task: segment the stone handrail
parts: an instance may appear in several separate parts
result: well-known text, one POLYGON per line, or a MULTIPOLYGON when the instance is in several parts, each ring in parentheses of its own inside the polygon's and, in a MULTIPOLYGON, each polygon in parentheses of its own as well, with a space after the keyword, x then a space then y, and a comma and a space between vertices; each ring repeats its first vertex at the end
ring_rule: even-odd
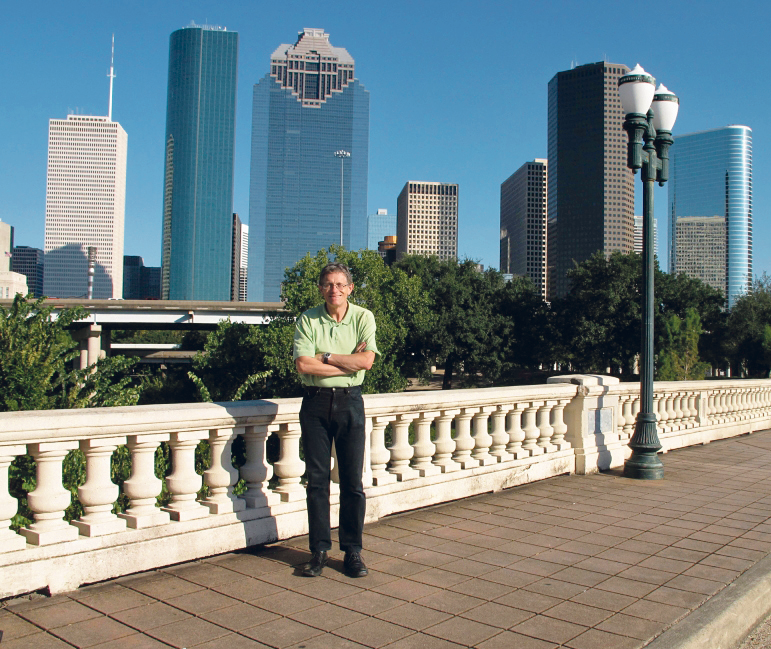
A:
MULTIPOLYGON (((5 413, 0 419, 0 598, 46 587, 54 593, 112 577, 307 533, 299 420, 300 398, 262 401, 5 413), (27 454, 35 459, 37 483, 27 500, 35 520, 17 533, 9 528, 19 503, 8 492, 9 465, 16 457, 27 454), (62 484, 62 466, 67 453, 78 448, 86 457, 86 481, 77 490, 84 511, 80 519, 67 522, 64 516, 71 494, 62 484), (132 472, 121 488, 130 503, 125 512, 112 513, 120 488, 110 480, 111 457, 121 444, 129 448, 132 472), (163 441, 169 445, 173 471, 164 479, 171 499, 164 508, 155 504, 164 484, 154 473, 155 451, 163 441), (211 446, 211 465, 200 476, 195 470, 195 450, 203 439, 211 446), (246 447, 246 463, 238 469, 231 464, 232 443, 240 436, 246 447), (266 443, 271 434, 278 437, 279 457, 272 465, 266 459, 266 443), (245 491, 237 496, 233 490, 240 478, 245 481, 245 491), (196 497, 204 484, 209 494, 200 500, 196 497)), ((401 511, 509 487, 563 473, 589 473, 623 464, 639 404, 639 383, 622 384, 610 377, 580 375, 552 378, 547 385, 366 395, 367 437, 365 483, 368 499, 367 522, 401 511), (386 429, 390 427, 390 445, 386 446, 386 429)), ((654 403, 664 450, 764 429, 771 425, 771 380, 751 381, 656 382, 654 403)), ((338 504, 333 490, 333 521, 338 504)))

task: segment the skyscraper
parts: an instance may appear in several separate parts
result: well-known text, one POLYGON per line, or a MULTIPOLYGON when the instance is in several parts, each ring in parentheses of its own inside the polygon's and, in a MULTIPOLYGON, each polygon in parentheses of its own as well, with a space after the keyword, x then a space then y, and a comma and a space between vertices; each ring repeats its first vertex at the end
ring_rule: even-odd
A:
POLYGON ((231 271, 232 282, 231 289, 231 301, 246 301, 247 297, 248 249, 248 236, 249 226, 242 223, 238 214, 233 214, 233 232, 231 271))
POLYGON ((107 116, 68 115, 66 120, 50 119, 49 126, 44 249, 45 253, 44 294, 51 297, 85 297, 88 289, 88 247, 96 247, 96 262, 92 297, 98 299, 121 298, 123 287, 123 263, 127 136, 120 124, 112 120, 112 66, 110 75, 110 94, 107 116))
POLYGON ((171 34, 170 45, 165 146, 165 173, 163 215, 162 289, 163 299, 229 301, 231 295, 232 218, 237 66, 238 60, 238 34, 217 26, 192 24, 171 34))
POLYGON ((720 216, 702 217, 697 216, 689 217, 676 218, 675 227, 675 238, 677 253, 677 271, 698 279, 721 291, 725 296, 726 290, 726 219, 720 216))
POLYGON ((512 274, 530 278, 539 294, 545 299, 547 279, 547 180, 548 162, 544 159, 536 159, 523 165, 501 185, 500 206, 500 271, 505 274, 512 274))
POLYGON ((368 216, 367 234, 367 249, 372 250, 378 250, 380 242, 384 241, 386 236, 395 236, 397 231, 397 216, 393 214, 388 214, 387 209, 378 209, 376 214, 372 214, 368 216))
MULTIPOLYGON (((634 252, 641 255, 643 254, 643 216, 634 216, 634 252)), ((654 255, 658 256, 658 238, 657 219, 653 219, 654 235, 653 237, 654 241, 654 255)))
POLYGON ((12 257, 14 246, 14 228, 10 224, 0 221, 0 272, 5 271, 12 271, 12 257))
POLYGON ((408 181, 400 193, 397 203, 397 258, 411 254, 434 255, 442 260, 458 258, 458 185, 450 183, 415 181, 408 181))
POLYGON ((369 121, 369 93, 354 76, 354 60, 345 49, 332 46, 324 30, 305 28, 294 44, 282 44, 272 54, 270 71, 254 86, 253 107, 250 196, 250 218, 249 301, 278 301, 285 268, 293 265, 306 254, 341 242, 341 202, 342 203, 342 237, 345 248, 356 250, 367 247, 367 188, 369 121), (336 157, 336 152, 350 156, 336 157))
POLYGON ((35 298, 43 296, 44 262, 44 254, 41 249, 25 246, 14 246, 11 261, 11 271, 22 274, 26 276, 29 293, 33 294, 35 298))
POLYGON ((725 221, 725 268, 726 286, 724 290, 729 306, 733 306, 737 298, 751 287, 752 277, 752 131, 748 126, 731 125, 726 127, 678 136, 670 151, 669 214, 670 218, 670 272, 686 272, 680 259, 677 235, 677 221, 682 217, 723 217, 725 221))
POLYGON ((623 64, 600 62, 580 66, 556 74, 548 84, 548 158, 549 162, 548 205, 549 220, 555 219, 557 223, 555 249, 548 252, 555 262, 556 291, 552 294, 564 295, 568 289, 567 271, 600 250, 607 255, 614 251, 629 252, 633 250, 634 183, 632 171, 626 167, 627 137, 622 127, 624 117, 617 89, 618 78, 630 70, 623 64))

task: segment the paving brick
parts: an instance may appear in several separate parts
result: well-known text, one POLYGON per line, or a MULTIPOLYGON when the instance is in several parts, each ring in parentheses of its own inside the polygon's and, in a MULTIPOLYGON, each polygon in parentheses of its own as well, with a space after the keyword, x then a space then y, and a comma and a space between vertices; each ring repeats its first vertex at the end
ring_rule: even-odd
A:
POLYGON ((2 611, 0 614, 0 629, 3 633, 3 641, 6 642, 37 633, 39 633, 41 629, 37 626, 18 616, 7 611, 2 611))
POLYGON ((624 636, 632 637, 641 640, 647 640, 659 633, 665 628, 666 623, 638 618, 621 613, 617 613, 597 625, 597 629, 624 636))
POLYGON ((249 578, 244 580, 243 578, 226 584, 218 585, 212 589, 216 591, 232 598, 247 602, 262 598, 282 592, 282 588, 258 579, 249 578))
POLYGON ((130 609, 112 614, 112 617, 120 622, 140 631, 146 631, 150 629, 186 620, 191 619, 192 615, 161 602, 155 602, 145 606, 130 609))
POLYGON ((59 639, 54 636, 44 632, 41 632, 36 634, 30 635, 7 642, 3 640, 2 645, 4 649, 71 649, 71 645, 59 639))
POLYGON ((242 634, 271 647, 282 649, 323 634, 320 630, 302 624, 287 618, 279 618, 279 619, 241 631, 242 634))
POLYGON ((485 600, 464 594, 451 591, 438 591, 438 592, 415 601, 416 603, 430 608, 455 615, 459 614, 483 604, 485 600))
POLYGON ((579 603, 575 601, 567 601, 559 604, 543 612, 543 615, 557 619, 589 627, 593 627, 613 614, 612 612, 604 609, 579 603))
POLYGON ((511 631, 543 640, 560 644, 563 644, 587 630, 586 626, 579 625, 559 620, 541 615, 537 615, 512 628, 511 631))
POLYGON ((340 599, 336 603, 337 605, 369 615, 375 614, 403 604, 403 600, 388 596, 378 593, 369 591, 364 593, 355 595, 340 599))
POLYGON ((101 617, 100 613, 73 600, 62 600, 50 606, 30 608, 26 607, 17 607, 14 612, 39 627, 45 629, 53 629, 95 618, 101 617))
POLYGON ((192 618, 187 620, 149 629, 146 633, 151 636, 174 647, 183 648, 198 644, 224 636, 229 635, 229 631, 202 619, 192 618))
MULTIPOLYGON (((441 638, 420 633, 417 633, 406 637, 388 646, 388 649, 459 649, 467 647, 467 645, 462 645, 447 641, 441 638)), ((326 649, 325 647, 319 649, 326 649)))
POLYGON ((669 604, 665 604, 643 599, 635 602, 623 610, 624 614, 667 624, 671 624, 688 614, 690 611, 688 608, 680 607, 669 604))
POLYGON ((217 609, 200 615, 201 618, 218 625, 234 631, 238 631, 274 620, 280 617, 276 614, 257 607, 244 603, 240 603, 229 607, 217 609))
POLYGON ((500 633, 500 629, 496 627, 459 617, 454 617, 446 621, 431 627, 425 631, 426 634, 441 638, 449 641, 468 646, 472 646, 482 642, 500 633))
POLYGON ((635 597, 594 588, 583 591, 569 600, 575 602, 589 606, 600 608, 613 612, 617 612, 639 600, 635 597))
POLYGON ((414 603, 405 603, 389 610, 376 614, 378 618, 407 628, 415 631, 419 631, 451 618, 451 614, 414 603))
POLYGON ((368 647, 377 648, 390 644, 413 633, 410 629, 379 619, 368 618, 333 631, 337 635, 368 647))
POLYGON ((100 617, 54 629, 52 633, 75 646, 84 648, 89 647, 135 634, 134 630, 107 617, 100 617))
POLYGON ((461 614, 462 617, 495 627, 504 629, 509 628, 533 616, 532 612, 507 606, 493 602, 488 602, 475 608, 469 610, 461 614))
POLYGON ((643 642, 636 639, 606 632, 595 629, 591 629, 569 641, 564 645, 573 649, 636 649, 643 646, 643 642))

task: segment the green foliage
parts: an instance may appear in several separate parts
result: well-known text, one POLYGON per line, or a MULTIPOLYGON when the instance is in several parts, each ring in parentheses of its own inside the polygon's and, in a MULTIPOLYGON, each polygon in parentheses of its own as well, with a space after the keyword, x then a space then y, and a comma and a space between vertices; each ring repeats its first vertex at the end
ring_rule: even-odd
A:
POLYGON ((181 344, 186 332, 178 330, 111 330, 111 343, 137 344, 181 344))
POLYGON ((698 343, 702 330, 700 317, 695 308, 689 307, 686 311, 686 317, 682 320, 675 312, 664 317, 664 336, 659 346, 659 350, 656 376, 657 380, 675 381, 704 379, 709 365, 699 360, 698 343))
MULTIPOLYGON (((317 285, 320 271, 329 261, 338 261, 347 265, 351 271, 355 288, 350 298, 351 301, 372 311, 377 325, 377 344, 381 355, 366 376, 361 390, 365 393, 399 392, 407 386, 407 374, 426 373, 430 358, 415 340, 425 338, 430 323, 429 303, 419 278, 410 276, 400 268, 387 266, 376 252, 367 250, 349 251, 333 244, 329 251, 322 249, 314 256, 307 255, 285 273, 285 280, 282 286, 282 298, 293 316, 298 316, 306 310, 323 302, 317 285)), ((288 357, 291 361, 291 344, 288 348, 288 357)))
POLYGON ((730 361, 735 376, 768 377, 771 369, 771 359, 767 353, 768 345, 766 335, 766 327, 771 325, 771 277, 765 274, 754 282, 752 291, 739 297, 731 310, 726 322, 725 355, 730 361))

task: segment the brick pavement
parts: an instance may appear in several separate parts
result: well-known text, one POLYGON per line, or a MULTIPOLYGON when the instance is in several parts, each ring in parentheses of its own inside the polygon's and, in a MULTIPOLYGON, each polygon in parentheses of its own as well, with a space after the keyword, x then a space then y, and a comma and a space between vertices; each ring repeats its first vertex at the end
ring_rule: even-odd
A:
POLYGON ((630 649, 644 646, 771 552, 771 431, 665 454, 666 480, 642 483, 621 478, 619 472, 592 476, 565 476, 392 517, 366 527, 365 556, 371 571, 366 579, 347 579, 342 573, 341 555, 336 553, 320 579, 298 577, 294 568, 307 560, 306 537, 121 578, 50 598, 39 596, 4 601, 0 616, 3 649, 73 647, 148 649, 164 647, 311 649, 445 649, 471 646, 480 649, 548 649, 561 646, 577 649, 630 649))

